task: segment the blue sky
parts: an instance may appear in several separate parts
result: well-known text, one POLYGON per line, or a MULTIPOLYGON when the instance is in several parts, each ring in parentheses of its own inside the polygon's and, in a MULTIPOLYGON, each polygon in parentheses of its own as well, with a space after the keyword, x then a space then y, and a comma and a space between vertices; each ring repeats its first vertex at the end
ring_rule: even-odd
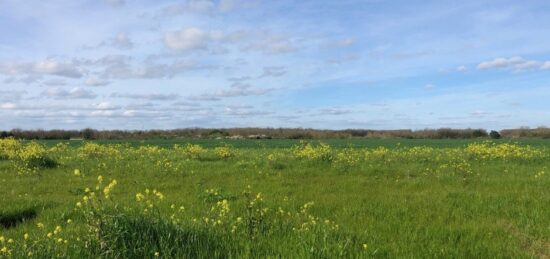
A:
POLYGON ((452 127, 456 128, 479 127, 491 129, 550 126, 550 4, 546 1, 415 1, 347 0, 332 1, 192 0, 183 1, 107 0, 80 1, 74 0, 28 1, 0 0, 0 103, 1 129, 21 128, 26 129, 79 129, 89 127, 100 129, 163 129, 193 127, 308 127, 330 129, 357 128, 383 129, 452 127))

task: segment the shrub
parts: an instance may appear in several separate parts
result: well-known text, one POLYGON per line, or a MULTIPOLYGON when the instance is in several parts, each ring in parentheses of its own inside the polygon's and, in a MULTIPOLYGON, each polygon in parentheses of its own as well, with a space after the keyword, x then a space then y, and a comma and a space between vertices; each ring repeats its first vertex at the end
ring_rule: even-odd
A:
POLYGON ((19 174, 37 173, 39 169, 44 168, 51 168, 57 165, 56 161, 49 157, 47 149, 41 144, 34 141, 27 144, 17 151, 15 156, 12 160, 19 174))
POLYGON ((482 129, 474 129, 472 132, 472 137, 474 138, 487 137, 488 135, 486 130, 482 129))
POLYGON ((493 139, 499 139, 501 138, 501 134, 497 131, 494 130, 490 131, 489 136, 493 139))
POLYGON ((15 157, 17 152, 21 147, 21 142, 11 137, 10 138, 0 139, 0 159, 8 159, 13 158, 15 157))
POLYGON ((232 147, 228 145, 223 145, 225 146, 216 147, 214 150, 215 153, 218 158, 226 160, 234 156, 235 156, 235 151, 232 147))
POLYGON ((204 157, 204 156, 207 152, 207 150, 201 146, 197 144, 187 144, 183 149, 184 154, 193 159, 200 159, 204 157))
POLYGON ((333 157, 332 156, 332 149, 330 145, 321 142, 318 146, 314 146, 307 142, 301 141, 299 145, 293 147, 293 152, 296 158, 303 159, 316 160, 327 161, 331 161, 333 157))

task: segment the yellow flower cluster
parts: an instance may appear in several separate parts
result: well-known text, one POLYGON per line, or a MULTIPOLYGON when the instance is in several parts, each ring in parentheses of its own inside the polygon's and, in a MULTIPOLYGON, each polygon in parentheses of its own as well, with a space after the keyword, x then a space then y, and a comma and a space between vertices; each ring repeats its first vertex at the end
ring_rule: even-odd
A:
POLYGON ((64 142, 59 142, 54 146, 50 148, 49 148, 48 152, 53 153, 62 153, 68 151, 70 147, 68 143, 64 142))
MULTIPOLYGON (((80 200, 75 203, 76 210, 81 210, 85 211, 90 210, 90 211, 99 210, 103 209, 103 201, 101 195, 96 195, 96 192, 89 188, 85 188, 84 193, 85 193, 80 200)), ((95 188, 97 192, 102 193, 99 191, 103 188, 103 197, 106 199, 110 199, 112 191, 116 186, 118 184, 117 180, 113 179, 109 184, 103 187, 103 182, 104 178, 101 175, 97 177, 97 184, 95 188)), ((71 223, 72 222, 66 222, 71 223)))
POLYGON ((226 146, 215 147, 214 152, 218 158, 223 159, 228 159, 234 156, 235 156, 235 150, 230 146, 226 145, 226 146))
POLYGON ((114 188, 117 184, 117 182, 116 180, 112 180, 111 183, 110 183, 103 189, 103 193, 105 198, 108 199, 110 198, 110 194, 114 188))
POLYGON ((347 167, 352 167, 356 165, 360 162, 360 158, 359 153, 354 150, 356 149, 350 148, 346 148, 336 153, 336 155, 334 161, 336 164, 341 165, 347 167))
MULTIPOLYGON (((298 225, 292 228, 293 231, 302 232, 306 232, 316 230, 325 232, 330 231, 336 231, 339 229, 339 225, 332 221, 328 219, 324 219, 315 216, 310 213, 310 209, 314 206, 314 202, 306 202, 300 209, 300 211, 295 213, 294 219, 298 221, 298 225)), ((284 216, 284 211, 279 207, 279 214, 284 216)), ((291 216, 293 214, 287 213, 288 216, 291 216)))
POLYGON ((321 142, 318 146, 314 146, 310 143, 301 141, 299 145, 293 147, 292 150, 296 158, 302 159, 317 160, 330 161, 332 158, 332 149, 330 145, 321 142))
POLYGON ((12 137, 1 139, 0 140, 0 159, 10 159, 16 156, 17 151, 21 148, 22 144, 20 141, 12 137))
POLYGON ((545 170, 542 170, 538 172, 535 176, 535 178, 539 178, 544 177, 545 173, 546 174, 545 170))
POLYGON ((31 141, 30 143, 12 146, 9 148, 17 148, 8 151, 8 156, 12 161, 14 166, 19 174, 26 174, 37 173, 40 168, 45 167, 49 165, 53 165, 55 162, 48 157, 48 150, 41 144, 35 141, 31 141))
POLYGON ((120 150, 122 146, 118 145, 101 145, 96 143, 88 142, 76 150, 79 157, 88 159, 93 158, 97 159, 106 157, 113 158, 121 158, 122 156, 120 150))
POLYGON ((206 225, 219 226, 223 225, 226 223, 226 219, 230 211, 230 206, 228 201, 224 199, 225 200, 219 201, 216 204, 210 208, 210 215, 203 217, 203 221, 206 225))
POLYGON ((165 196, 160 192, 155 189, 154 188, 151 192, 148 188, 142 193, 137 193, 135 194, 135 198, 137 202, 144 205, 143 208, 143 212, 146 213, 150 212, 155 206, 156 202, 164 200, 165 196))
POLYGON ((537 149, 530 146, 523 146, 516 144, 507 143, 497 144, 493 142, 484 142, 480 143, 476 143, 470 144, 464 149, 468 154, 476 158, 481 159, 500 159, 504 160, 509 159, 521 159, 525 160, 538 159, 544 158, 548 156, 546 151, 542 149, 537 149))
POLYGON ((10 256, 12 252, 12 250, 10 247, 13 242, 14 242, 13 239, 9 239, 4 237, 5 236, 0 236, 0 258, 10 256))
POLYGON ((176 152, 181 152, 185 155, 192 159, 201 159, 207 152, 207 150, 201 146, 196 144, 187 144, 187 145, 183 147, 177 144, 175 145, 174 146, 174 150, 178 151, 176 152))
POLYGON ((139 154, 143 155, 144 157, 148 157, 160 155, 164 152, 164 149, 160 148, 159 146, 149 145, 142 145, 144 146, 139 146, 136 151, 139 154))

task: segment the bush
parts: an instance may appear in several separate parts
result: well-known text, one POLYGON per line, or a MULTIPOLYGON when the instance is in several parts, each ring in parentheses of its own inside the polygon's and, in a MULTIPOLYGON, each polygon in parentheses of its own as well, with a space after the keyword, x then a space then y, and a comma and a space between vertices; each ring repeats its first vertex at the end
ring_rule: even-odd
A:
POLYGON ((48 156, 48 150, 41 144, 37 142, 33 141, 23 146, 17 150, 15 154, 11 159, 14 166, 19 174, 25 174, 38 173, 38 170, 45 168, 52 168, 57 166, 57 162, 55 160, 48 156))
POLYGON ((223 145, 225 146, 216 147, 214 150, 215 153, 217 157, 221 159, 226 160, 236 155, 236 152, 232 146, 228 145, 223 145))
POLYGON ((17 140, 12 137, 8 138, 2 139, 0 139, 0 160, 5 159, 11 159, 15 157, 19 149, 21 148, 22 144, 19 140, 17 140))
POLYGON ((499 139, 501 138, 501 134, 497 131, 493 130, 489 133, 489 136, 493 139, 499 139))
POLYGON ((319 145, 315 146, 307 142, 301 141, 299 145, 294 146, 292 151, 295 157, 299 159, 317 160, 324 161, 332 161, 332 149, 330 145, 323 143, 319 143, 319 145))
POLYGON ((488 135, 486 130, 482 129, 474 129, 472 132, 472 137, 474 138, 487 137, 488 135))
POLYGON ((175 145, 174 148, 177 149, 182 150, 185 155, 190 158, 199 160, 203 158, 207 154, 207 150, 201 146, 197 144, 192 144, 188 143, 185 147, 178 146, 180 145, 175 145))

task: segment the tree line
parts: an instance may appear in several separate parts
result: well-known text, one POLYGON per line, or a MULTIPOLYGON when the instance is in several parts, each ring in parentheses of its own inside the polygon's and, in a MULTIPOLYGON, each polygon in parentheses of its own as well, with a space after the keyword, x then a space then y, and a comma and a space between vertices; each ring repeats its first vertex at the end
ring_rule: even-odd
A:
POLYGON ((37 129, 31 130, 14 129, 0 132, 0 138, 12 137, 20 139, 37 139, 41 140, 56 139, 62 140, 77 139, 161 139, 188 138, 232 138, 236 139, 243 138, 268 139, 272 138, 279 139, 316 139, 339 138, 371 138, 375 139, 386 138, 429 139, 460 139, 483 138, 550 138, 550 128, 539 128, 531 129, 527 128, 509 129, 499 131, 488 131, 484 129, 458 129, 446 128, 413 130, 409 129, 391 130, 350 129, 338 130, 329 130, 302 128, 220 128, 216 129, 208 128, 189 128, 165 130, 99 130, 87 128, 80 130, 64 130, 60 129, 48 130, 37 129))

